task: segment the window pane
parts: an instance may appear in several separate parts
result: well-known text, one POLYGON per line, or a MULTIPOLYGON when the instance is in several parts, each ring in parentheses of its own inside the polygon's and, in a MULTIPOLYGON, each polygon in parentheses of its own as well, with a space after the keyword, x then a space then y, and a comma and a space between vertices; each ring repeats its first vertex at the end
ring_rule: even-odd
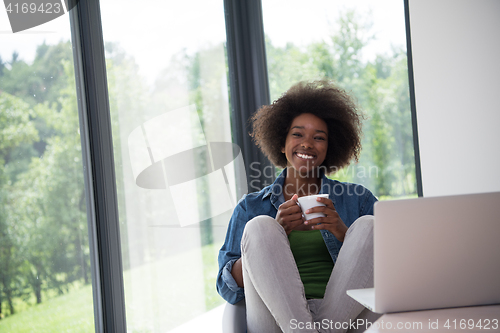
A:
POLYGON ((403 2, 398 0, 373 1, 351 0, 335 1, 313 0, 308 2, 306 7, 301 1, 288 1, 285 7, 282 1, 272 0, 263 0, 263 14, 270 87, 272 101, 277 98, 292 85, 300 81, 326 78, 333 80, 356 97, 366 117, 363 126, 363 148, 359 162, 337 172, 332 178, 363 184, 381 198, 387 197, 416 196, 416 183, 407 66, 404 12, 403 2))
POLYGON ((69 20, 69 15, 64 15, 47 23, 19 33, 12 33, 6 13, 0 11, 0 146, 0 316, 0 332, 94 332, 94 320, 87 220, 80 134, 69 20))
POLYGON ((224 238, 231 212, 240 193, 235 190, 234 167, 238 165, 238 147, 232 145, 229 112, 223 1, 200 0, 179 2, 163 1, 104 1, 100 3, 103 24, 117 182, 127 326, 131 332, 187 332, 221 330, 223 299, 216 293, 217 255, 224 238))

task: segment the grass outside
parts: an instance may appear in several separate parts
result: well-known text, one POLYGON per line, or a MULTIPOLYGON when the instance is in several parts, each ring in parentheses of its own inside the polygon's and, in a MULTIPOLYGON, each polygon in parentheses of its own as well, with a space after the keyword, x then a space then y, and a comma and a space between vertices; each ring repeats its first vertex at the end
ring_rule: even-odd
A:
POLYGON ((92 293, 92 287, 88 285, 77 290, 71 291, 66 294, 47 300, 40 304, 32 306, 23 311, 7 317, 0 321, 0 332, 5 333, 26 333, 30 332, 43 333, 70 332, 74 333, 87 332, 94 332, 94 323, 92 293))

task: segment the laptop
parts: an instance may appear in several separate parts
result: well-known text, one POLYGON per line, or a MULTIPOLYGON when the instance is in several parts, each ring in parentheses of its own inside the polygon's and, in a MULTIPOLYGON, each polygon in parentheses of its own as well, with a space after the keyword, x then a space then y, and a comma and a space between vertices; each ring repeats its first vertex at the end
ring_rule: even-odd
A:
POLYGON ((372 311, 378 313, 384 313, 496 304, 500 304, 500 192, 421 198, 377 202, 374 207, 374 288, 353 290, 348 290, 347 294, 372 311))

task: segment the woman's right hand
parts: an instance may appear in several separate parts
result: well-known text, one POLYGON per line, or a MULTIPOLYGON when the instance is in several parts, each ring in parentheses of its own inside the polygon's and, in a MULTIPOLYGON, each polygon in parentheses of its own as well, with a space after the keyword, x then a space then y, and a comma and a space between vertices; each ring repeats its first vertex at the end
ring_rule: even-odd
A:
POLYGON ((277 222, 283 227, 287 235, 294 229, 300 225, 302 225, 305 221, 303 217, 301 209, 297 203, 298 195, 294 194, 291 199, 285 202, 279 206, 278 211, 276 217, 277 222))

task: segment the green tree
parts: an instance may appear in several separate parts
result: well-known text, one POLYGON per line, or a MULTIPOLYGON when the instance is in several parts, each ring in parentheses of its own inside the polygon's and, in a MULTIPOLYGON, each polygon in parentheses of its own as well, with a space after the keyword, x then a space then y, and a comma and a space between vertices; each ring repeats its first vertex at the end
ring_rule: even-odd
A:
POLYGON ((48 277, 50 288, 56 288, 61 294, 67 288, 67 284, 80 279, 86 284, 90 283, 88 244, 85 195, 84 187, 78 113, 74 80, 73 64, 67 60, 62 62, 65 71, 67 83, 60 91, 59 98, 61 109, 57 111, 53 106, 49 107, 47 103, 38 105, 35 109, 41 118, 43 117, 48 127, 56 134, 47 140, 47 147, 42 159, 33 159, 31 170, 41 169, 40 173, 45 177, 45 186, 40 186, 39 193, 42 199, 44 217, 47 221, 47 228, 54 231, 53 236, 58 242, 49 252, 50 263, 49 267, 51 273, 48 277))
POLYGON ((49 273, 48 269, 50 252, 49 241, 53 236, 49 234, 45 217, 43 204, 42 189, 46 177, 42 174, 44 170, 41 168, 32 167, 36 163, 41 164, 39 160, 34 160, 29 171, 21 175, 11 194, 12 202, 10 219, 16 227, 16 235, 19 253, 23 259, 21 263, 21 273, 32 290, 38 303, 42 303, 42 286, 46 279, 49 273))
POLYGON ((18 243, 16 237, 16 225, 12 223, 9 208, 11 208, 9 195, 13 186, 13 180, 8 171, 14 159, 12 155, 16 148, 24 144, 28 144, 38 140, 38 133, 32 120, 34 116, 34 112, 30 109, 28 104, 19 99, 5 92, 0 92, 0 204, 2 208, 0 211, 0 283, 2 287, 0 294, 0 314, 2 313, 1 302, 5 296, 11 314, 15 313, 13 302, 13 297, 17 295, 19 282, 16 278, 19 274, 19 266, 20 258, 18 248, 18 243))
MULTIPOLYGON (((268 74, 271 100, 277 99, 294 83, 304 80, 312 80, 325 77, 325 73, 320 70, 332 65, 327 61, 321 61, 309 54, 307 48, 301 48, 296 46, 291 43, 287 43, 284 47, 275 47, 269 37, 266 37, 266 47, 268 74)), ((331 60, 330 55, 326 53, 325 44, 316 44, 311 47, 314 55, 319 55, 322 60, 326 59, 331 60)))

